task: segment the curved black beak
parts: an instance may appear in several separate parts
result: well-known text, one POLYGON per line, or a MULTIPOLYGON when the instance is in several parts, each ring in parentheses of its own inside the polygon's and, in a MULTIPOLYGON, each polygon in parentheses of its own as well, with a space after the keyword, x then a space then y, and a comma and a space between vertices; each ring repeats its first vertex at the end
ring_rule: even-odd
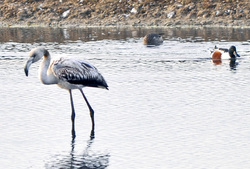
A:
POLYGON ((26 63, 24 69, 25 75, 28 76, 29 68, 33 62, 33 58, 30 58, 26 63))

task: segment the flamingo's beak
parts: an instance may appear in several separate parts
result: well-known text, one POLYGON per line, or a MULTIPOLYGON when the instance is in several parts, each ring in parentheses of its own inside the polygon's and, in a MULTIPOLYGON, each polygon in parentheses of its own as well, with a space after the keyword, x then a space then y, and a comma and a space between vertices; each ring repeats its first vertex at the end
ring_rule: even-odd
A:
POLYGON ((29 68, 33 62, 33 58, 32 57, 30 58, 29 59, 26 63, 25 68, 24 66, 24 71, 26 75, 27 76, 28 76, 29 68))

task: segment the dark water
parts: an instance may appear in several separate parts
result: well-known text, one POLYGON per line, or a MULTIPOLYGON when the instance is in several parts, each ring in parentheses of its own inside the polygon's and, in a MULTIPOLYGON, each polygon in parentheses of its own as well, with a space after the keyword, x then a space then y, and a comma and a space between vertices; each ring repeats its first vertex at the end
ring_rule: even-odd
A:
POLYGON ((66 29, 50 28, 1 28, 0 31, 1 43, 13 41, 13 42, 24 43, 52 42, 62 43, 66 43, 70 41, 80 41, 84 42, 93 41, 98 41, 106 39, 117 40, 125 40, 129 38, 140 38, 151 32, 164 33, 165 35, 165 39, 172 40, 178 40, 182 39, 185 41, 197 42, 200 41, 245 41, 249 40, 250 34, 249 29, 233 28, 176 28, 156 28, 152 29, 138 28, 84 28, 70 28, 66 29))
POLYGON ((250 138, 250 29, 204 28, 161 28, 149 29, 135 28, 131 29, 125 28, 116 29, 112 28, 104 29, 100 28, 72 29, 37 28, 0 28, 0 95, 0 127, 1 131, 0 140, 0 168, 107 168, 111 169, 124 168, 158 168, 162 169, 169 168, 226 168, 249 168, 250 138), (85 93, 95 111, 96 123, 96 139, 90 140, 91 123, 87 107, 79 91, 73 91, 76 113, 76 140, 71 140, 71 111, 69 95, 67 91, 54 86, 46 86, 40 83, 37 74, 39 63, 31 66, 29 78, 24 75, 23 68, 30 50, 38 46, 45 46, 50 52, 52 56, 58 57, 63 56, 82 58, 95 65, 103 75, 109 84, 110 91, 91 88, 84 88, 85 93), (221 64, 216 65, 211 61, 209 52, 215 45, 227 48, 234 44, 241 56, 235 63, 223 59, 221 64), (148 48, 142 45, 143 36, 150 32, 164 33, 164 42, 162 46, 148 48))

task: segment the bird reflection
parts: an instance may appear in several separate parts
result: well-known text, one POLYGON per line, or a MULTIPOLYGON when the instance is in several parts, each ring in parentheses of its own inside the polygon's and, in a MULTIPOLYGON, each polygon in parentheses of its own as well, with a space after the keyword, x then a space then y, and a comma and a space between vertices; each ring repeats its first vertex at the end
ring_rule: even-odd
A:
POLYGON ((230 61, 229 65, 231 70, 236 70, 238 63, 237 61, 236 63, 236 59, 230 59, 230 61))
MULTIPOLYGON (((236 59, 229 59, 229 64, 230 70, 236 70, 237 66, 238 66, 238 62, 236 62, 236 59)), ((212 62, 216 65, 221 65, 222 64, 222 60, 220 59, 212 59, 212 62)))
POLYGON ((95 152, 91 151, 91 147, 94 142, 94 138, 89 138, 91 139, 87 141, 87 143, 86 147, 81 154, 77 154, 75 150, 75 144, 76 146, 75 139, 72 139, 71 144, 71 150, 69 154, 61 157, 62 158, 58 159, 58 155, 55 155, 56 160, 53 161, 46 165, 46 168, 50 168, 71 169, 75 168, 82 169, 104 169, 108 167, 109 165, 109 159, 110 155, 107 153, 93 153, 95 152))
POLYGON ((220 65, 222 62, 222 60, 220 59, 212 59, 212 62, 216 65, 220 65))

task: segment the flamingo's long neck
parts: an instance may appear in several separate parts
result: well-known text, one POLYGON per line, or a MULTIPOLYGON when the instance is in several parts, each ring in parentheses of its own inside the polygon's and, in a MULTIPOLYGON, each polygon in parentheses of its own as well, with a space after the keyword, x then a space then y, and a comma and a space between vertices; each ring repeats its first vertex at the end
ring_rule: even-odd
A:
POLYGON ((51 57, 49 53, 46 53, 48 54, 43 56, 43 60, 40 66, 40 71, 39 69, 40 75, 40 79, 43 84, 48 84, 46 85, 53 84, 57 84, 58 82, 58 78, 55 77, 51 69, 50 68, 51 57))

